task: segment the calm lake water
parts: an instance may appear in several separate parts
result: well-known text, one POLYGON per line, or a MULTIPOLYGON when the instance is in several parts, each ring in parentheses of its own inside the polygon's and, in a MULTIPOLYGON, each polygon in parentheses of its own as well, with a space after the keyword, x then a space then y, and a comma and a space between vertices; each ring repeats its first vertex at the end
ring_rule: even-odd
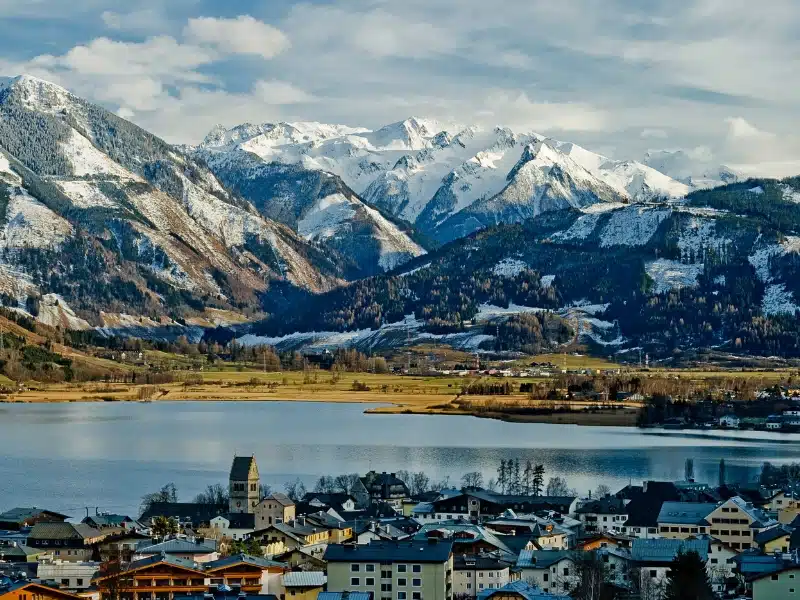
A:
POLYGON ((645 479, 682 479, 685 458, 694 457, 697 480, 716 482, 719 458, 726 459, 729 481, 752 481, 763 461, 783 462, 800 461, 800 436, 757 432, 669 432, 626 428, 512 423, 458 416, 365 415, 360 404, 209 402, 142 403, 0 404, 0 511, 16 506, 41 506, 81 518, 86 508, 137 514, 140 496, 173 481, 184 502, 212 483, 225 482, 233 454, 256 454, 262 481, 282 490, 283 483, 298 476, 309 485, 320 475, 368 471, 425 470, 433 480, 449 475, 455 484, 466 471, 482 471, 486 479, 495 476, 499 460, 512 457, 544 464, 549 476, 562 475, 583 494, 603 481, 614 488, 645 479))

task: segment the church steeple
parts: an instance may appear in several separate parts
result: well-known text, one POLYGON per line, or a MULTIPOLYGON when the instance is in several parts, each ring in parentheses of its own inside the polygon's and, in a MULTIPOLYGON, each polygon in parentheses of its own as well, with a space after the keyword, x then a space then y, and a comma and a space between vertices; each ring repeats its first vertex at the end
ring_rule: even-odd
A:
POLYGON ((254 508, 259 503, 260 487, 260 479, 257 464, 254 456, 246 457, 235 456, 230 470, 229 513, 252 513, 254 508))

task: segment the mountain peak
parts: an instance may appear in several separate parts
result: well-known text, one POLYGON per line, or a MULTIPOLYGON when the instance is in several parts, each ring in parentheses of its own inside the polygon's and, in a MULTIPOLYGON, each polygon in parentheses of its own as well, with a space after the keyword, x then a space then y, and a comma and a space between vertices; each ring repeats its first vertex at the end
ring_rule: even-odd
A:
POLYGON ((0 78, 0 90, 6 89, 16 96, 23 105, 32 110, 47 112, 55 112, 66 107, 74 98, 70 92, 61 86, 28 74, 24 74, 14 77, 0 78))

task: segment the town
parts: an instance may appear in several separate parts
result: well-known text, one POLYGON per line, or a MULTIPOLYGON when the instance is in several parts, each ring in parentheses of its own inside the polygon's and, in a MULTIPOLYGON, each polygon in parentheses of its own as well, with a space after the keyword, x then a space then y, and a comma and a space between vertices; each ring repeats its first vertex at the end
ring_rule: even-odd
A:
POLYGON ((485 485, 481 472, 466 473, 457 485, 432 481, 423 473, 376 472, 320 477, 311 492, 298 479, 277 493, 261 483, 256 456, 234 456, 227 485, 213 484, 191 502, 180 502, 171 483, 143 497, 141 515, 130 516, 86 508, 85 515, 64 515, 46 508, 14 507, 0 513, 0 600, 537 600, 727 598, 762 600, 785 600, 800 590, 800 465, 763 466, 759 483, 727 483, 724 460, 715 485, 695 481, 693 459, 687 459, 682 481, 646 481, 614 491, 603 485, 582 498, 560 477, 545 478, 544 466, 503 459, 494 478, 485 485))

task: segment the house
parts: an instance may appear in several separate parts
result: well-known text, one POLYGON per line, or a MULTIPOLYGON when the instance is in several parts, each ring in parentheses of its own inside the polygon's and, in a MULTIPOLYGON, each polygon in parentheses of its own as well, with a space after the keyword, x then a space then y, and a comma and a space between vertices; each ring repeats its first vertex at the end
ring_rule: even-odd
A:
POLYGON ((273 556, 273 560, 283 563, 293 570, 316 570, 323 571, 327 568, 325 561, 318 557, 311 554, 311 553, 301 549, 294 549, 273 556))
POLYGON ((672 561, 681 552, 696 552, 700 557, 702 561, 708 564, 708 557, 709 539, 637 539, 633 540, 630 551, 632 564, 640 569, 641 587, 646 588, 660 585, 666 580, 666 576, 670 570, 672 561))
POLYGON ((328 590, 333 591, 371 592, 376 597, 385 597, 390 593, 398 600, 450 600, 453 596, 453 546, 451 541, 432 539, 421 542, 413 541, 391 542, 387 541, 373 542, 367 545, 329 545, 323 558, 328 562, 328 590))
POLYGON ((224 515, 220 515, 211 520, 210 527, 218 536, 233 540, 243 540, 255 530, 256 515, 252 513, 231 513, 224 515))
POLYGON ((226 514, 229 510, 229 506, 225 505, 198 503, 186 503, 154 502, 140 515, 140 521, 144 523, 151 523, 156 517, 163 517, 175 520, 181 524, 190 526, 195 530, 209 525, 211 520, 221 514, 226 514))
POLYGON ((286 522, 294 520, 296 516, 296 510, 295 503, 283 493, 274 493, 260 501, 254 509, 256 528, 263 528, 273 524, 286 522))
POLYGON ((195 539, 179 538, 175 538, 156 543, 149 541, 138 544, 134 556, 134 561, 155 556, 166 556, 196 563, 207 563, 219 559, 219 551, 215 540, 200 538, 195 539))
POLYGON ((293 598, 296 600, 316 600, 319 593, 325 590, 327 578, 324 572, 318 571, 300 571, 298 572, 287 572, 282 577, 282 585, 285 590, 285 597, 288 599, 293 598))
POLYGON ((771 431, 780 430, 783 428, 783 419, 782 415, 768 415, 765 426, 767 430, 773 430, 771 431))
POLYGON ((431 502, 423 503, 412 509, 412 516, 422 523, 446 521, 457 519, 471 520, 482 518, 499 518, 506 510, 528 513, 543 511, 551 511, 564 515, 574 514, 577 504, 577 497, 557 497, 499 494, 485 490, 470 490, 454 495, 444 496, 431 502))
POLYGON ((215 586, 211 585, 203 594, 195 594, 179 595, 180 600, 280 600, 275 594, 260 594, 248 593, 244 591, 237 586, 215 586))
POLYGON ((359 478, 361 486, 371 501, 383 501, 388 503, 398 510, 402 510, 402 504, 404 499, 408 498, 410 494, 408 486, 393 473, 378 473, 374 471, 370 471, 363 477, 359 478))
POLYGON ((0 530, 18 531, 27 527, 31 527, 40 522, 63 522, 69 517, 59 513, 34 507, 16 507, 0 514, 0 530))
POLYGON ((125 515, 112 514, 106 513, 96 513, 98 514, 86 516, 81 522, 97 529, 126 529, 135 531, 139 531, 145 529, 143 525, 130 517, 125 515))
POLYGON ((721 541, 736 551, 756 547, 755 537, 758 533, 775 525, 776 521, 768 517, 761 509, 755 508, 753 504, 745 501, 738 495, 722 503, 705 518, 712 524, 709 532, 712 537, 721 541))
POLYGON ((782 568, 772 572, 759 574, 753 577, 751 581, 752 585, 752 600, 786 600, 791 598, 800 594, 800 565, 794 564, 782 568))
POLYGON ((305 517, 299 517, 294 521, 275 524, 264 529, 260 529, 253 532, 249 537, 257 539, 267 555, 280 554, 287 551, 301 548, 314 555, 318 556, 322 554, 330 540, 331 534, 329 529, 307 523, 305 517))
POLYGON ((577 540, 576 550, 587 551, 591 551, 606 548, 612 548, 625 549, 629 548, 633 539, 620 534, 616 534, 608 532, 598 533, 590 534, 577 540))
POLYGON ((764 530, 755 535, 754 540, 759 549, 766 554, 781 553, 789 553, 791 544, 790 541, 794 529, 786 525, 779 524, 764 530))
POLYGON ((23 581, 13 582, 0 576, 0 600, 83 600, 81 596, 53 587, 40 583, 28 581, 23 581))
POLYGON ((783 425, 790 427, 800 427, 800 409, 790 409, 788 410, 784 410, 782 414, 783 418, 783 425))
POLYGON ((118 556, 122 558, 125 562, 130 562, 134 553, 139 545, 150 540, 149 536, 135 530, 122 530, 120 531, 110 532, 99 546, 99 554, 101 560, 111 559, 118 556))
POLYGON ((352 495, 343 493, 325 493, 309 492, 304 497, 301 504, 305 506, 305 512, 316 512, 320 510, 332 509, 339 514, 356 511, 357 507, 356 500, 352 495))
POLYGON ((708 534, 710 530, 710 524, 706 519, 716 508, 717 504, 705 503, 675 502, 668 501, 663 503, 659 512, 657 520, 660 535, 664 538, 675 539, 686 539, 693 536, 708 534))
POLYGON ((429 524, 422 527, 415 535, 413 541, 420 543, 432 540, 446 540, 452 543, 454 554, 476 555, 490 553, 507 560, 515 560, 519 550, 511 545, 514 541, 520 540, 524 547, 531 549, 536 548, 527 536, 513 536, 499 535, 486 527, 465 522, 456 522, 452 523, 429 524))
POLYGON ((515 566, 520 573, 521 580, 534 584, 546 592, 557 593, 564 593, 577 583, 577 575, 573 552, 561 550, 522 550, 515 566))
POLYGON ((205 572, 193 561, 165 554, 157 554, 131 563, 123 573, 101 573, 93 580, 103 598, 113 592, 121 600, 138 600, 165 599, 187 595, 203 595, 207 590, 205 572))
POLYGON ((616 392, 615 399, 619 402, 644 402, 646 398, 643 394, 636 392, 628 392, 620 391, 616 392))
POLYGON ((280 594, 281 586, 281 577, 288 569, 287 565, 263 558, 242 554, 237 554, 204 564, 205 570, 211 586, 225 586, 229 587, 238 586, 241 591, 247 594, 280 594))
POLYGON ((733 414, 727 414, 719 417, 719 423, 720 427, 724 428, 733 429, 738 429, 740 425, 740 418, 733 414))
POLYGON ((229 479, 229 513, 252 513, 260 501, 260 478, 256 461, 254 456, 247 457, 235 456, 232 463, 229 479))
POLYGON ((36 563, 40 557, 48 551, 37 548, 33 548, 17 541, 0 541, 0 563, 10 563, 14 564, 29 563, 36 563))
POLYGON ((621 530, 628 517, 625 500, 612 496, 608 496, 582 503, 575 511, 577 517, 583 525, 583 530, 588 533, 612 531, 616 532, 621 530))
POLYGON ((673 482, 645 481, 642 486, 629 485, 618 492, 615 496, 625 501, 628 518, 622 526, 620 533, 632 537, 644 539, 655 538, 660 536, 658 529, 658 516, 665 501, 682 501, 682 493, 673 482))
POLYGON ((454 594, 459 597, 467 596, 474 598, 482 591, 502 588, 510 582, 510 569, 513 563, 504 561, 488 555, 474 555, 454 554, 454 569, 453 584, 454 594))
POLYGON ((88 526, 84 524, 76 524, 65 522, 39 522, 31 529, 28 539, 28 545, 34 548, 45 550, 55 559, 73 562, 85 562, 91 560, 94 552, 94 546, 100 543, 107 537, 108 533, 88 526))
POLYGON ((346 592, 320 592, 317 597, 317 600, 374 600, 371 592, 346 592))
POLYGON ((37 578, 44 581, 52 582, 61 588, 76 592, 85 591, 91 587, 93 579, 100 569, 100 563, 94 562, 83 562, 45 561, 39 564, 37 572, 37 578))
POLYGON ((571 600, 569 595, 555 594, 548 593, 532 585, 526 581, 521 580, 512 582, 502 588, 495 590, 487 590, 478 596, 478 600, 571 600))

